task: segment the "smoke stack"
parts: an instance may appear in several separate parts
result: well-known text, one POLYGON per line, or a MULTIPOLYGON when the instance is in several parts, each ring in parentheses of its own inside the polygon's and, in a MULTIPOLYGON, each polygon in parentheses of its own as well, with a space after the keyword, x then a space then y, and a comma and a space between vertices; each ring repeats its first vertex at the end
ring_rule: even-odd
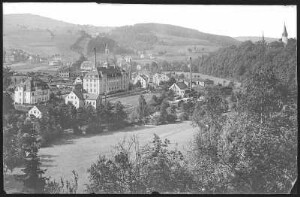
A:
POLYGON ((192 88, 192 58, 191 56, 189 60, 190 62, 190 91, 192 88))
POLYGON ((94 69, 95 67, 96 69, 96 48, 94 48, 95 61, 94 69))

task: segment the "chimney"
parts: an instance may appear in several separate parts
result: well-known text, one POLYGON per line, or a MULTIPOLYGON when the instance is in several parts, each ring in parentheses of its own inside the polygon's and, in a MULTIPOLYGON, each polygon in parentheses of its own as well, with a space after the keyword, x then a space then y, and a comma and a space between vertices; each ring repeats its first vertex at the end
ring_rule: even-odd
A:
POLYGON ((190 57, 189 61, 190 59, 190 91, 192 88, 192 57, 190 57))

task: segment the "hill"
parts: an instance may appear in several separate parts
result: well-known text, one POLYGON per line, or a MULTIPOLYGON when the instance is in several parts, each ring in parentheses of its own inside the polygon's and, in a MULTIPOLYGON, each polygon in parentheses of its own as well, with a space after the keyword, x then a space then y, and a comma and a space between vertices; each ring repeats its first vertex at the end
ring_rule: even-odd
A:
POLYGON ((262 42, 258 42, 254 43, 250 41, 244 42, 238 46, 232 46, 221 49, 213 53, 207 57, 199 68, 201 73, 224 78, 233 78, 241 81, 247 78, 248 74, 258 69, 261 64, 264 67, 271 66, 279 78, 291 85, 295 85, 297 62, 297 58, 296 51, 297 41, 294 39, 289 39, 288 44, 285 48, 282 42, 277 41, 266 44, 265 49, 263 49, 262 42))
POLYGON ((5 48, 18 48, 33 53, 39 54, 44 56, 51 55, 56 53, 71 57, 78 56, 78 53, 87 55, 91 53, 91 48, 95 46, 101 48, 103 42, 108 41, 114 45, 108 47, 113 52, 123 54, 132 53, 138 51, 154 54, 163 59, 168 57, 173 58, 197 55, 200 53, 208 53, 216 50, 224 46, 229 46, 240 42, 230 37, 203 33, 196 30, 171 25, 150 23, 138 24, 132 26, 112 27, 99 27, 88 25, 78 25, 52 19, 36 15, 28 14, 10 14, 4 15, 3 30, 4 34, 3 39, 5 48))
POLYGON ((15 48, 22 49, 30 53, 37 54, 44 56, 52 55, 58 53, 70 58, 77 58, 79 54, 75 51, 73 51, 69 48, 77 41, 78 38, 82 36, 82 31, 86 32, 90 34, 100 33, 104 33, 110 30, 112 27, 97 27, 86 25, 78 25, 56 20, 36 15, 28 14, 11 14, 3 16, 3 40, 4 48, 15 48))
POLYGON ((204 33, 200 32, 197 30, 166 24, 148 23, 143 23, 141 24, 136 24, 132 26, 124 26, 115 28, 110 31, 109 36, 121 44, 132 48, 138 50, 143 51, 145 50, 153 54, 164 54, 165 56, 176 55, 180 55, 184 56, 191 55, 191 50, 188 49, 198 49, 193 51, 196 53, 208 53, 217 49, 224 46, 228 46, 232 45, 239 44, 239 41, 227 36, 222 36, 204 33))
MULTIPOLYGON (((233 37, 237 40, 243 42, 248 41, 257 42, 261 40, 262 39, 261 37, 249 36, 241 36, 237 37, 233 37)), ((272 42, 277 41, 280 39, 276 38, 264 37, 265 41, 269 43, 272 42)))

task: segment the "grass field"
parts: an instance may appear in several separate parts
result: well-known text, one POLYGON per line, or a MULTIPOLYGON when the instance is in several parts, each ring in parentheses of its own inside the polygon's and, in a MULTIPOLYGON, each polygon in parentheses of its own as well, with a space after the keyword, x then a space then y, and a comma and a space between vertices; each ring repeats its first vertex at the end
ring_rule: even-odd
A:
MULTIPOLYGON (((75 137, 67 136, 55 142, 52 146, 40 149, 39 154, 41 158, 42 168, 47 169, 45 176, 50 176, 57 180, 61 177, 71 180, 72 176, 71 170, 75 170, 79 176, 79 187, 78 192, 82 193, 85 188, 84 184, 88 182, 88 177, 87 170, 93 162, 95 162, 100 154, 110 156, 115 145, 124 139, 128 139, 134 135, 139 139, 140 146, 142 146, 153 139, 153 135, 154 133, 158 135, 163 139, 168 138, 172 144, 171 143, 171 148, 176 147, 184 153, 189 150, 189 146, 193 140, 193 136, 197 131, 197 129, 191 126, 191 122, 187 121, 181 123, 157 126, 150 125, 133 127, 126 128, 120 131, 112 132, 96 135, 75 137)), ((9 192, 16 190, 10 185, 5 185, 5 190, 9 192)), ((19 173, 18 168, 14 173, 19 173)))
MULTIPOLYGON (((122 97, 119 98, 119 97, 108 98, 109 101, 114 102, 120 101, 121 103, 127 107, 136 107, 138 104, 138 100, 140 96, 139 94, 137 95, 122 97)), ((156 93, 145 93, 147 94, 143 94, 144 98, 145 98, 146 102, 149 102, 151 99, 153 95, 159 95, 156 93)))

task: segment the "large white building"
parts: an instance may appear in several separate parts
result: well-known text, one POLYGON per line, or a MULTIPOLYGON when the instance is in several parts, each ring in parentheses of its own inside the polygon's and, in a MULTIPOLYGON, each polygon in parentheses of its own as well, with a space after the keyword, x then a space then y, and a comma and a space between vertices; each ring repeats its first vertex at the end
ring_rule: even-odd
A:
POLYGON ((48 84, 40 79, 36 77, 29 77, 23 82, 17 85, 14 94, 14 102, 17 104, 34 104, 48 101, 50 98, 50 90, 48 84))
POLYGON ((83 89, 87 91, 88 93, 97 94, 102 94, 106 93, 106 94, 122 90, 128 90, 129 86, 129 81, 130 81, 128 73, 122 69, 116 66, 111 66, 106 63, 107 66, 99 67, 94 67, 92 71, 89 72, 84 76, 83 81, 83 89))

